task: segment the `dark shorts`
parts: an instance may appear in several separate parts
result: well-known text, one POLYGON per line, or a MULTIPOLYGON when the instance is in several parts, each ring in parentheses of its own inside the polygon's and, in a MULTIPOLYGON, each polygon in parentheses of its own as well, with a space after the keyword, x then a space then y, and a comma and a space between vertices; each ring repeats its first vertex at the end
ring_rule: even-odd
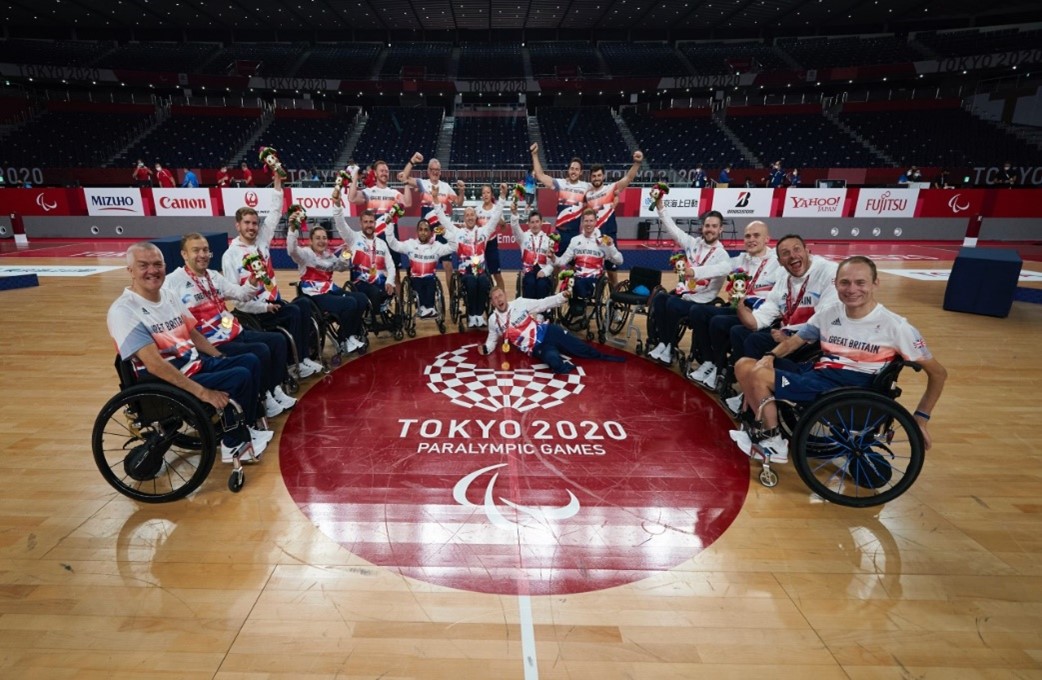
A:
POLYGON ((871 384, 875 375, 841 369, 809 369, 799 372, 795 372, 779 369, 775 369, 775 398, 798 402, 812 402, 823 392, 840 387, 866 387, 871 384))
POLYGON ((495 232, 492 237, 487 241, 485 251, 486 268, 489 273, 495 275, 501 272, 500 254, 498 247, 498 239, 495 232))

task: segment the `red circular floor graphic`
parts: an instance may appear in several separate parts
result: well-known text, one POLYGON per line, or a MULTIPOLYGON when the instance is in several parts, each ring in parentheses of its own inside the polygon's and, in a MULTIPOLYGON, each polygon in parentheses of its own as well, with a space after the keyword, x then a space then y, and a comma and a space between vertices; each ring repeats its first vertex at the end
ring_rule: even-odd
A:
POLYGON ((321 531, 363 559, 422 581, 476 592, 541 595, 585 592, 630 583, 687 561, 719 537, 738 514, 747 493, 749 464, 728 439, 731 421, 712 399, 671 371, 629 354, 625 363, 578 360, 579 371, 556 377, 537 361, 514 351, 481 357, 475 347, 485 336, 452 334, 399 343, 350 362, 313 387, 295 408, 282 434, 279 453, 284 481, 297 504, 321 531))

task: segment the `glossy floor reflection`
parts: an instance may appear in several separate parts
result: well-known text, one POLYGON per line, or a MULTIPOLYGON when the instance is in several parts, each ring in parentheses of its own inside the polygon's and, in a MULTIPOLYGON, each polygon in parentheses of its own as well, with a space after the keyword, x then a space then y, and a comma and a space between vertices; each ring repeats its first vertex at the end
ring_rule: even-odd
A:
POLYGON ((748 486, 748 461, 731 445, 726 432, 732 424, 714 400, 672 372, 631 355, 624 364, 580 360, 578 372, 556 377, 516 351, 481 357, 474 346, 483 335, 429 337, 388 347, 351 363, 351 370, 336 371, 308 392, 287 422, 280 444, 280 463, 286 487, 300 508, 327 535, 366 560, 427 582, 478 592, 540 594, 585 592, 628 583, 670 568, 698 554, 724 532, 741 509, 748 486))

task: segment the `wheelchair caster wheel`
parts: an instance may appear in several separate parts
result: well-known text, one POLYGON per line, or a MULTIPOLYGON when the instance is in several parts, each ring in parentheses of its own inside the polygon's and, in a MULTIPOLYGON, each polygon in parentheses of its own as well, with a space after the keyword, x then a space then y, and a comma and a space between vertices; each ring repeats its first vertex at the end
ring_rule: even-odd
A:
POLYGON ((291 376, 287 376, 287 380, 283 383, 284 390, 286 394, 291 395, 297 394, 299 390, 299 383, 296 379, 291 376))
POLYGON ((586 336, 586 340, 588 341, 592 341, 594 337, 594 335, 592 331, 587 331, 586 336))
POLYGON ((228 487, 232 492, 237 493, 243 488, 245 481, 245 475, 244 470, 240 468, 240 469, 233 471, 230 476, 228 482, 228 487))
POLYGON ((330 365, 334 367, 338 367, 343 363, 343 358, 341 354, 337 353, 332 357, 330 361, 330 365))
POLYGON ((464 324, 461 320, 458 324, 458 332, 463 333, 465 329, 464 324))
POLYGON ((414 327, 411 327, 407 329, 406 334, 407 332, 408 337, 413 338, 416 336, 416 331, 414 327))
POLYGON ((599 332, 597 336, 599 344, 605 344, 606 340, 606 334, 603 332, 599 332))
POLYGON ((393 332, 393 336, 396 341, 402 340, 404 336, 404 335, 403 331, 399 329, 393 332))
POLYGON ((768 468, 763 468, 759 475, 759 480, 764 487, 772 488, 778 484, 778 476, 774 471, 768 468))
POLYGON ((643 346, 642 342, 638 340, 635 347, 635 352, 638 356, 643 355, 643 346))
POLYGON ((441 334, 445 334, 447 329, 446 330, 446 325, 443 321, 439 321, 437 324, 438 329, 440 333, 441 334))

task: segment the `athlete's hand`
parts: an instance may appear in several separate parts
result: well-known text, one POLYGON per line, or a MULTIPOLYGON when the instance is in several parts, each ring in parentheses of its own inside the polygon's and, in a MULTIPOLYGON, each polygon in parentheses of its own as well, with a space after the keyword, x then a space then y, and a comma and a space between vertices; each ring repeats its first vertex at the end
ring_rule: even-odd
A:
POLYGON ((417 165, 423 162, 424 158, 422 154, 418 152, 413 154, 410 160, 410 164, 417 165))
POLYGON ((385 290, 388 295, 393 295, 395 291, 395 284, 389 282, 385 284, 385 290))
POLYGON ((538 270, 537 273, 537 278, 546 278, 546 274, 541 270, 538 270))
POLYGON ((788 337, 782 330, 778 329, 771 329, 771 336, 773 340, 777 343, 781 343, 788 337))
POLYGON ((530 147, 530 153, 535 156, 538 152, 538 145, 537 143, 533 143, 530 147))
POLYGON ((212 406, 219 411, 223 410, 229 402, 229 398, 228 394, 222 391, 218 391, 203 387, 197 396, 200 400, 212 406))
POLYGON ((915 420, 919 426, 921 432, 923 436, 924 445, 926 450, 929 450, 932 444, 932 440, 928 431, 927 427, 927 423, 924 419, 920 418, 915 418, 915 420))
POLYGON ((641 163, 644 158, 643 151, 639 150, 634 151, 632 156, 634 163, 641 163))
POLYGON ((465 182, 462 180, 457 180, 456 187, 458 193, 462 196, 465 190, 466 186, 465 182))
POLYGON ((501 183, 500 186, 500 197, 505 198, 507 194, 507 184, 505 183, 501 183))
POLYGON ((570 299, 572 296, 572 292, 571 290, 566 288, 566 289, 561 292, 561 295, 566 299, 570 299))

